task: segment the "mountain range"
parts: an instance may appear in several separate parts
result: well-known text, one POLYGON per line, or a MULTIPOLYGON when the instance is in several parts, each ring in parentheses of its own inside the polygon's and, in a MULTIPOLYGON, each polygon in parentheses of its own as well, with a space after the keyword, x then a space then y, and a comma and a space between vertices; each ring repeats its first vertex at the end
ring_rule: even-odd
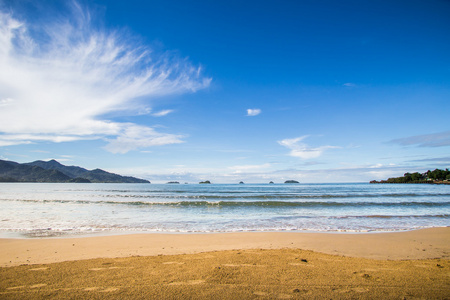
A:
POLYGON ((36 161, 23 164, 11 161, 0 160, 0 182, 54 182, 101 183, 151 183, 147 180, 127 176, 123 176, 116 174, 107 172, 101 169, 89 170, 76 166, 66 166, 54 160, 46 161, 36 161))

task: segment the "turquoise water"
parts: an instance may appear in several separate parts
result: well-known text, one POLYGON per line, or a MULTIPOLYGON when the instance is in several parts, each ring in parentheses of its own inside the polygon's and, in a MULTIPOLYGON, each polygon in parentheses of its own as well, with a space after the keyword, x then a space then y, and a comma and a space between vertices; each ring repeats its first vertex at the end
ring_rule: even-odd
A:
POLYGON ((136 232, 206 232, 269 231, 308 231, 351 232, 395 231, 444 226, 450 226, 450 185, 406 184, 387 185, 383 184, 236 184, 232 185, 220 184, 203 185, 195 184, 92 184, 0 183, 0 235, 20 234, 26 236, 44 236, 85 234, 94 232, 107 233, 136 232))

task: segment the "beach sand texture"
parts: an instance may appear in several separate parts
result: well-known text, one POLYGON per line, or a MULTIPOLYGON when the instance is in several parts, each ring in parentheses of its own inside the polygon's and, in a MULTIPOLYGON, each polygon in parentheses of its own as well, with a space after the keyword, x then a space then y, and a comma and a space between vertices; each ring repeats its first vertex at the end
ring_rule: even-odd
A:
POLYGON ((257 233, 170 235, 149 234, 62 239, 34 239, 0 240, 2 265, 0 279, 0 299, 37 299, 42 298, 65 299, 295 299, 309 298, 332 299, 450 299, 450 228, 435 228, 401 233, 362 234, 278 233, 257 233), (21 251, 29 253, 30 262, 18 264, 13 255, 20 258, 21 251), (67 251, 62 256, 59 251, 67 251))

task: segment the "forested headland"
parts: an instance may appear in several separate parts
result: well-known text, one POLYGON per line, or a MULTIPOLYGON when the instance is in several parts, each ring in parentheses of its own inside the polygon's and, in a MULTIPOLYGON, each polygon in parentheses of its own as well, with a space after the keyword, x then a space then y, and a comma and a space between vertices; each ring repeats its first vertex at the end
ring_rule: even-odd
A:
POLYGON ((436 169, 433 171, 428 170, 427 172, 423 173, 416 172, 414 173, 406 173, 401 177, 397 177, 389 178, 386 180, 379 180, 381 181, 373 180, 369 183, 427 183, 446 184, 450 184, 450 172, 448 168, 444 170, 436 169))

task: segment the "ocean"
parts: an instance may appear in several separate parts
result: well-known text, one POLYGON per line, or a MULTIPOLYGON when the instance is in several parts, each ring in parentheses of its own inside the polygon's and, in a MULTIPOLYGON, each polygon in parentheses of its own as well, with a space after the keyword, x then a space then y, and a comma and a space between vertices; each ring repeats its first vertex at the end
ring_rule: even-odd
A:
POLYGON ((201 233, 255 231, 301 231, 324 232, 374 232, 401 231, 433 227, 450 226, 450 185, 412 184, 370 184, 366 183, 324 184, 118 184, 0 183, 0 237, 46 237, 83 235, 95 233, 112 234, 148 232, 173 233, 201 233))

